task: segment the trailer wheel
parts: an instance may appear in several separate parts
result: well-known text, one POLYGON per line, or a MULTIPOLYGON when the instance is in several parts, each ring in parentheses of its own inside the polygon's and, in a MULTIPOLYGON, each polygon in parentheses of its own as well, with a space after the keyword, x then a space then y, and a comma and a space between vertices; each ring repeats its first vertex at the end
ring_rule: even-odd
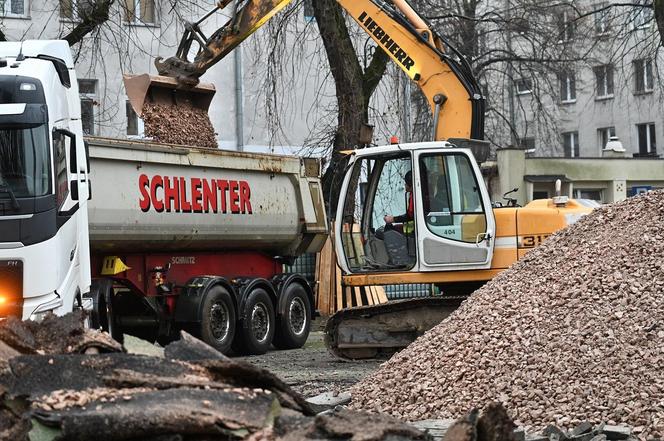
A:
POLYGON ((123 343, 123 333, 117 323, 113 311, 113 281, 108 279, 101 279, 92 281, 90 295, 93 300, 93 308, 90 319, 90 323, 93 328, 102 329, 110 334, 112 338, 120 343, 123 343))
POLYGON ((214 285, 207 293, 203 302, 200 333, 202 340, 224 354, 228 353, 230 349, 235 336, 236 318, 235 307, 231 295, 223 286, 214 285))
POLYGON ((236 352, 251 355, 258 355, 266 353, 270 349, 275 331, 275 312, 272 300, 265 289, 259 287, 254 289, 248 294, 241 313, 243 319, 239 322, 238 331, 233 347, 236 352))
POLYGON ((274 345, 280 349, 293 349, 302 347, 305 343, 309 335, 311 323, 311 310, 310 301, 306 291, 299 283, 292 283, 287 288, 283 294, 285 296, 280 303, 282 305, 278 315, 276 335, 275 334, 274 345))

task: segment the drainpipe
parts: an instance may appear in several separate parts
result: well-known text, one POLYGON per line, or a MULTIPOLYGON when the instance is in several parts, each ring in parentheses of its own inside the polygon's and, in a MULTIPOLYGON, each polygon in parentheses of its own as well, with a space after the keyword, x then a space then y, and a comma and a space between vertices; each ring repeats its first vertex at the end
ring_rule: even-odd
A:
POLYGON ((243 87, 242 62, 242 49, 240 45, 234 49, 234 59, 235 93, 236 117, 236 133, 237 151, 244 151, 244 124, 243 87))

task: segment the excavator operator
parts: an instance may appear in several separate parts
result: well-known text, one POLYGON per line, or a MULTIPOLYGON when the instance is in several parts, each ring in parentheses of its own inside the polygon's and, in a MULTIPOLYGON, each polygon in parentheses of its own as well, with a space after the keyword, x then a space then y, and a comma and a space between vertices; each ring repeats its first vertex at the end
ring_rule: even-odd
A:
POLYGON ((406 235, 412 235, 414 232, 414 210, 412 186, 412 172, 408 171, 404 176, 405 186, 405 193, 407 197, 407 204, 406 213, 398 216, 388 215, 384 215, 385 226, 385 230, 394 229, 401 232, 406 235), (401 224, 397 226, 392 224, 401 224))

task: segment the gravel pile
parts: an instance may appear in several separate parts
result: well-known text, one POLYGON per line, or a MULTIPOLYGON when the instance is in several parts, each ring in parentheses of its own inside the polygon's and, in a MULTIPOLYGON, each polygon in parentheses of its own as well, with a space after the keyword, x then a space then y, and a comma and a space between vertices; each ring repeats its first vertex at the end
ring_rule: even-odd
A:
POLYGON ((156 142, 201 147, 214 148, 218 147, 213 126, 206 111, 186 104, 182 104, 175 106, 160 104, 145 103, 143 110, 143 118, 146 136, 153 138, 156 142))
POLYGON ((582 422, 632 425, 639 438, 661 437, 664 433, 664 192, 656 191, 597 209, 568 228, 553 235, 543 244, 474 294, 451 316, 384 364, 374 373, 352 388, 353 407, 383 412, 410 420, 459 417, 474 407, 483 407, 493 400, 504 404, 515 422, 530 431, 540 430, 549 424, 568 428, 582 422))

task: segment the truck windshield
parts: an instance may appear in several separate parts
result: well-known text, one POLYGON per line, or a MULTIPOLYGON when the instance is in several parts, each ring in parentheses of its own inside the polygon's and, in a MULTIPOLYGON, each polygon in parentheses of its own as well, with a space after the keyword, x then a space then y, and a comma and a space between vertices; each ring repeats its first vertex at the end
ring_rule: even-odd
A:
POLYGON ((6 199, 8 193, 14 198, 19 198, 43 196, 50 194, 50 168, 48 134, 46 124, 40 124, 17 127, 7 127, 0 126, 0 199, 6 199))

